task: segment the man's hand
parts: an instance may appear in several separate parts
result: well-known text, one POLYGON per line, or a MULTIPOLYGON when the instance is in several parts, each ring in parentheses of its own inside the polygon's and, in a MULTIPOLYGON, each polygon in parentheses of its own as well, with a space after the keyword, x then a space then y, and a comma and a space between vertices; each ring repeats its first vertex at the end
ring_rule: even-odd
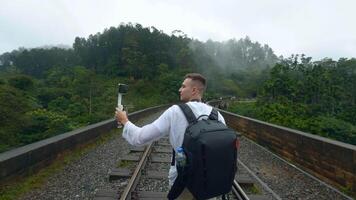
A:
POLYGON ((120 109, 116 108, 115 116, 116 120, 118 123, 119 124, 125 125, 128 121, 127 115, 125 111, 121 111, 120 109))

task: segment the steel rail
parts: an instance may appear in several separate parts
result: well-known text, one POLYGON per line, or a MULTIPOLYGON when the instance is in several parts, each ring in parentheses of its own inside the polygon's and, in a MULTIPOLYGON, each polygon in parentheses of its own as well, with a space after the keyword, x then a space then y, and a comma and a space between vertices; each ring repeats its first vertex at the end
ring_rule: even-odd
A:
POLYGON ((235 179, 233 183, 232 191, 233 193, 237 198, 237 199, 242 200, 249 200, 249 198, 235 179))
POLYGON ((145 151, 142 156, 139 163, 130 179, 130 180, 122 195, 120 196, 120 200, 127 200, 131 199, 131 193, 136 186, 141 175, 141 173, 140 173, 144 165, 146 164, 148 156, 151 152, 153 144, 152 142, 150 145, 146 147, 145 151))
POLYGON ((278 200, 282 200, 282 198, 277 194, 264 182, 248 167, 239 159, 238 158, 238 163, 247 170, 250 175, 267 191, 276 199, 278 200))

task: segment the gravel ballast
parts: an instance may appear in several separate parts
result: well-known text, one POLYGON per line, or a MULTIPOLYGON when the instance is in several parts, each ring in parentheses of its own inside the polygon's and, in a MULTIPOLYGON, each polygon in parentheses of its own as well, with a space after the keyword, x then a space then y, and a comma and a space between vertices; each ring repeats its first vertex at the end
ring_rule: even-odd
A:
MULTIPOLYGON (((110 169, 116 168, 120 158, 129 153, 130 145, 123 139, 119 130, 118 133, 109 141, 90 150, 83 156, 67 165, 59 172, 49 177, 40 189, 34 190, 23 196, 21 199, 26 200, 36 200, 41 199, 45 200, 79 199, 93 199, 97 190, 116 190, 119 188, 125 187, 127 183, 127 179, 108 182, 108 173, 110 169)), ((159 116, 162 112, 158 112, 137 122, 138 125, 142 125, 151 122, 159 116)))
POLYGON ((302 200, 315 199, 319 200, 323 199, 327 200, 348 199, 353 199, 342 194, 319 180, 291 165, 281 159, 254 142, 242 136, 239 158, 250 169, 278 195, 283 199, 304 199, 302 200))

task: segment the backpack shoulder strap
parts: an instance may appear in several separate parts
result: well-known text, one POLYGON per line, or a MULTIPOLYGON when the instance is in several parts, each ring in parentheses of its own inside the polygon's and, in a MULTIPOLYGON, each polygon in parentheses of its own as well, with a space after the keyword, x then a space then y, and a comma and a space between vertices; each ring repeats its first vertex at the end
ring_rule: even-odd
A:
POLYGON ((172 155, 171 166, 174 166, 175 164, 175 152, 173 148, 172 149, 172 155))
POLYGON ((218 120, 218 113, 216 109, 214 108, 212 108, 212 110, 209 116, 209 119, 214 120, 218 120))
POLYGON ((194 123, 192 122, 196 121, 196 118, 194 114, 191 109, 187 104, 184 103, 182 104, 177 105, 180 107, 184 114, 189 124, 194 123))

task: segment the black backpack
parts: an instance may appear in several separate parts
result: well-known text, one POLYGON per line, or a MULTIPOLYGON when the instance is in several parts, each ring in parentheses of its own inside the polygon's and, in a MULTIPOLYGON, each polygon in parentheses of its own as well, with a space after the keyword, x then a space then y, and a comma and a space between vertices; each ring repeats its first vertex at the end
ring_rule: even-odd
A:
MULTIPOLYGON (((196 118, 189 106, 186 104, 180 104, 179 106, 182 110, 189 124, 185 132, 183 144, 182 146, 187 159, 185 167, 177 167, 178 175, 171 189, 168 194, 168 199, 176 199, 186 187, 191 192, 196 199, 206 199, 226 194, 231 191, 233 182, 237 168, 237 150, 239 142, 239 135, 234 130, 229 128, 224 124, 218 120, 218 113, 214 108, 209 116, 203 115, 209 118, 200 120, 199 119, 203 116, 196 118)), ((172 165, 175 165, 175 153, 173 149, 173 154, 172 165)))

